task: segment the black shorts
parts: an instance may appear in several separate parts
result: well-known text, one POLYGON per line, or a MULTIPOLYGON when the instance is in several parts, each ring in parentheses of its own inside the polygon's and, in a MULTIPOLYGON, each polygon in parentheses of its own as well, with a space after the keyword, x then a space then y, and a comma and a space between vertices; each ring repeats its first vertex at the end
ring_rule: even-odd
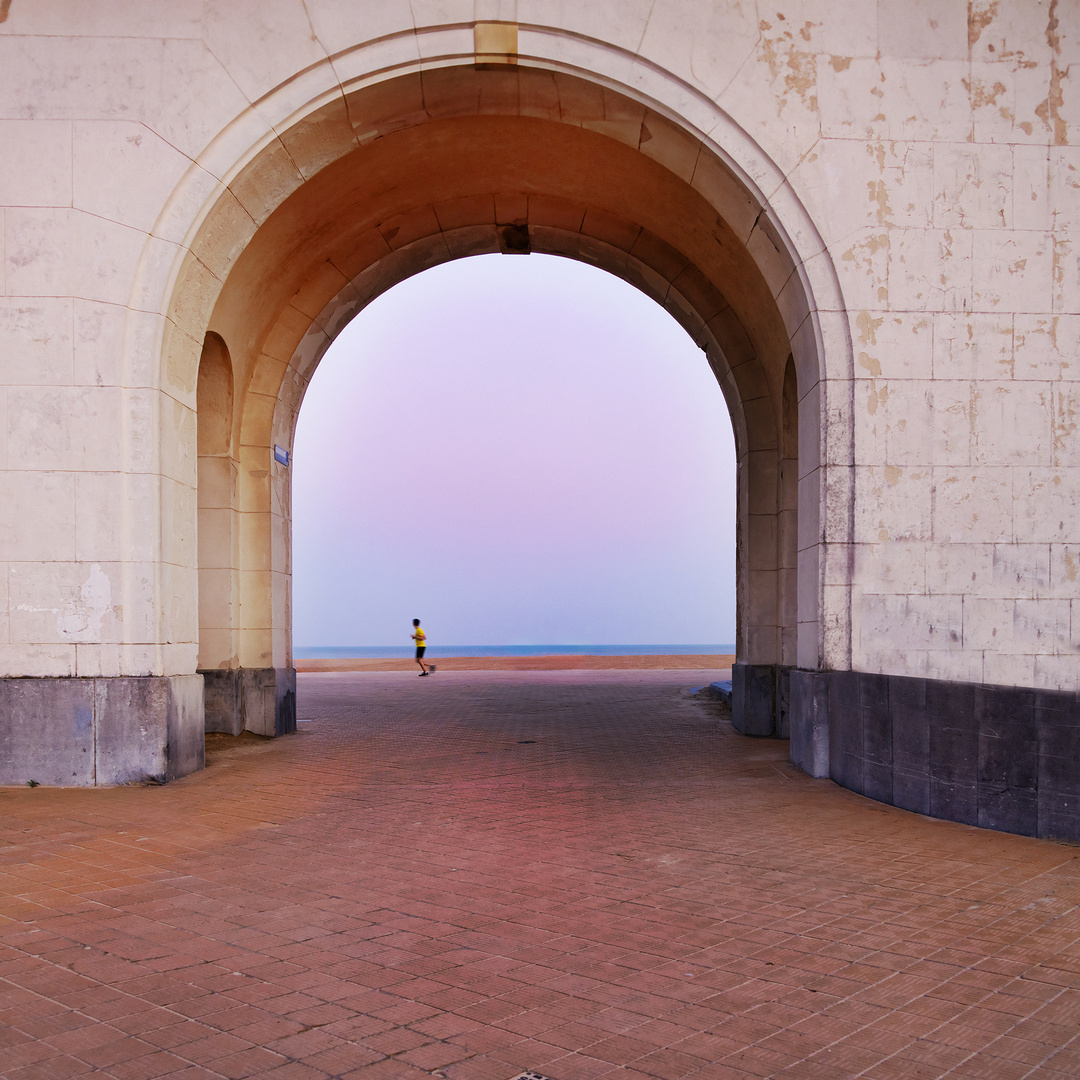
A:
POLYGON ((426 646, 418 646, 416 649, 416 659, 421 659, 424 655, 426 650, 426 646))

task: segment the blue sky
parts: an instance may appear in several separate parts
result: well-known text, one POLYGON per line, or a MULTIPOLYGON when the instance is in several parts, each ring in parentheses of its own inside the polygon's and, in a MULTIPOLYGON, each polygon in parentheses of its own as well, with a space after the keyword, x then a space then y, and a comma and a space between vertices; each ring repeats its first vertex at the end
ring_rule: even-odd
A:
POLYGON ((729 643, 734 641, 735 448, 723 397, 701 351, 662 308, 616 277, 584 264, 548 256, 492 256, 447 263, 403 282, 374 301, 340 335, 322 360, 303 403, 293 449, 294 639, 297 646, 407 644, 412 617, 421 617, 432 645, 639 644, 729 643))

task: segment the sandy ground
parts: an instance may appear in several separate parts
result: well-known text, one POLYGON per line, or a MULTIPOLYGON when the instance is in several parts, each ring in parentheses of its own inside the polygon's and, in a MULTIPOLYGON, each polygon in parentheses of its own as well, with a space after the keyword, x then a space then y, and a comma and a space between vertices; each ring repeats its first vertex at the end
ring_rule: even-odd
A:
MULTIPOLYGON (((585 655, 554 655, 499 657, 433 657, 429 659, 441 671, 484 671, 507 670, 531 671, 566 670, 688 669, 726 671, 735 661, 734 655, 688 654, 684 655, 607 656, 585 655)), ((416 670, 415 659, 302 659, 295 662, 297 672, 383 672, 416 670)))

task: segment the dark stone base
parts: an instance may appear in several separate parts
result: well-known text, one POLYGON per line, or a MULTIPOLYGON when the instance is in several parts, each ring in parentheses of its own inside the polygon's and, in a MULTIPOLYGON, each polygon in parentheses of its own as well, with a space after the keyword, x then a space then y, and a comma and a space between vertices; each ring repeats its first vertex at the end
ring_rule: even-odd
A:
POLYGON ((237 735, 246 730, 262 735, 277 736, 296 731, 296 711, 295 700, 296 678, 294 668, 200 670, 206 684, 205 708, 207 732, 221 732, 237 735))
POLYGON ((25 784, 32 780, 45 785, 92 786, 169 781, 204 767, 203 679, 198 675, 163 677, 68 678, 0 678, 0 784, 25 784))
POLYGON ((205 731, 238 735, 244 730, 242 696, 242 682, 239 669, 200 669, 199 673, 203 676, 205 689, 205 731))
POLYGON ((732 668, 732 694, 733 726, 741 733, 749 736, 789 738, 790 667, 779 665, 751 665, 737 662, 732 668))
POLYGON ((804 671, 794 668, 790 673, 791 714, 790 733, 790 761, 814 778, 829 777, 829 724, 828 701, 828 673, 804 671))
POLYGON ((792 672, 791 760, 813 776, 830 776, 835 782, 870 798, 923 814, 1007 832, 1080 842, 1080 694, 852 672, 792 672))

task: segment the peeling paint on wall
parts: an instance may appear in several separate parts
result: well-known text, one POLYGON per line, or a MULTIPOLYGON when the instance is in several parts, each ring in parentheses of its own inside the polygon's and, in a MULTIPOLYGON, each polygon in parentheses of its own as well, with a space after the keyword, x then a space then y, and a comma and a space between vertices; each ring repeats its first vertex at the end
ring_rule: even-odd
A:
POLYGON ((111 583, 99 564, 92 564, 86 581, 81 586, 78 598, 69 599, 67 610, 58 616, 57 627, 61 640, 83 639, 100 640, 102 623, 105 618, 113 609, 111 589, 111 583))

